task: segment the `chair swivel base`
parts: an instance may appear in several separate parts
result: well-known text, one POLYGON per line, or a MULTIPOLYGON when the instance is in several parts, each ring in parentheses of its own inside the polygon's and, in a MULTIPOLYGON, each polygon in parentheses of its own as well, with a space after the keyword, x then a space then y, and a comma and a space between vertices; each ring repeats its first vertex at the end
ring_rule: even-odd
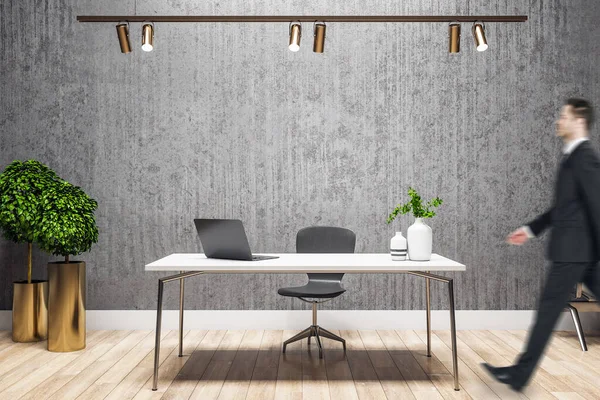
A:
POLYGON ((323 328, 318 325, 311 325, 311 326, 294 336, 284 342, 283 347, 283 353, 287 352, 286 351, 286 346, 291 343, 301 340, 307 337, 309 345, 311 337, 315 337, 319 350, 319 358, 323 358, 323 349, 321 341, 321 337, 327 338, 341 342, 343 346, 344 354, 346 351, 346 341, 342 338, 323 328))

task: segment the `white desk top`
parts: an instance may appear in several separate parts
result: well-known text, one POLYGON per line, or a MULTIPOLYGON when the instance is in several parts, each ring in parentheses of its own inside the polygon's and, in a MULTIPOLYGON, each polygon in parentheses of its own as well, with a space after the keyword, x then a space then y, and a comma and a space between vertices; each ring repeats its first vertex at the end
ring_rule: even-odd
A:
POLYGON ((260 261, 246 261, 215 259, 206 258, 202 253, 175 253, 144 266, 146 271, 203 271, 207 273, 344 273, 400 273, 410 271, 429 271, 433 272, 454 271, 466 271, 465 265, 433 253, 430 261, 392 261, 390 253, 371 254, 361 253, 327 254, 301 253, 269 254, 280 258, 260 261))

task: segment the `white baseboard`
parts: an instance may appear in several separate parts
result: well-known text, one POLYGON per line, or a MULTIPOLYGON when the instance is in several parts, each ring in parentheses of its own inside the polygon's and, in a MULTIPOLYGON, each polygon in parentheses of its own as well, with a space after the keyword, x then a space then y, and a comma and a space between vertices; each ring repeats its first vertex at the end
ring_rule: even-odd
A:
MULTIPOLYGON (((185 314, 184 323, 185 329, 288 329, 297 330, 306 328, 311 322, 311 311, 285 310, 187 310, 185 314)), ((380 310, 321 310, 318 314, 318 324, 330 329, 394 329, 419 330, 426 329, 425 311, 421 310, 400 311, 380 310)), ((536 311, 496 310, 458 310, 456 314, 456 324, 458 330, 515 330, 526 329, 532 324, 536 311)), ((129 330, 136 329, 151 330, 155 328, 156 312, 151 310, 87 310, 87 330, 129 330)), ((449 312, 435 309, 432 313, 432 329, 449 329, 449 312)), ((598 330, 600 326, 600 313, 580 313, 582 324, 586 330, 598 330)), ((163 315, 163 329, 178 329, 178 310, 164 310, 163 315)), ((12 322, 11 311, 0 311, 0 330, 10 330, 12 322)), ((574 330, 570 314, 564 313, 555 329, 562 330, 574 330)))

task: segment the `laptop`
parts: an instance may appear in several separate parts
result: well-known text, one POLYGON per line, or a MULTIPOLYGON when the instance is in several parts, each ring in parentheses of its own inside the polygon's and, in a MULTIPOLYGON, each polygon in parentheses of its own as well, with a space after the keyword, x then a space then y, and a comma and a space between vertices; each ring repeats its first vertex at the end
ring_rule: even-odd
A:
POLYGON ((256 261, 279 258, 276 256, 258 256, 252 255, 245 231, 241 221, 234 219, 194 219, 194 221, 202 247, 207 258, 227 259, 236 260, 256 261))

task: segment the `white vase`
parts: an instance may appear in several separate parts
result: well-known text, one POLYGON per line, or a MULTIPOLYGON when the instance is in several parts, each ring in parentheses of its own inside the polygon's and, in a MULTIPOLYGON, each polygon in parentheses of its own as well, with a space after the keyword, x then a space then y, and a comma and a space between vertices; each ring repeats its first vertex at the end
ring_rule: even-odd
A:
POLYGON ((407 239, 403 236, 401 232, 396 232, 395 236, 391 238, 390 245, 390 249, 392 260, 397 261, 402 261, 406 260, 407 252, 407 239))
POLYGON ((432 249, 432 231, 430 227, 423 222, 422 218, 416 218, 414 224, 409 227, 407 232, 408 252, 409 259, 415 261, 427 261, 431 259, 432 249))

